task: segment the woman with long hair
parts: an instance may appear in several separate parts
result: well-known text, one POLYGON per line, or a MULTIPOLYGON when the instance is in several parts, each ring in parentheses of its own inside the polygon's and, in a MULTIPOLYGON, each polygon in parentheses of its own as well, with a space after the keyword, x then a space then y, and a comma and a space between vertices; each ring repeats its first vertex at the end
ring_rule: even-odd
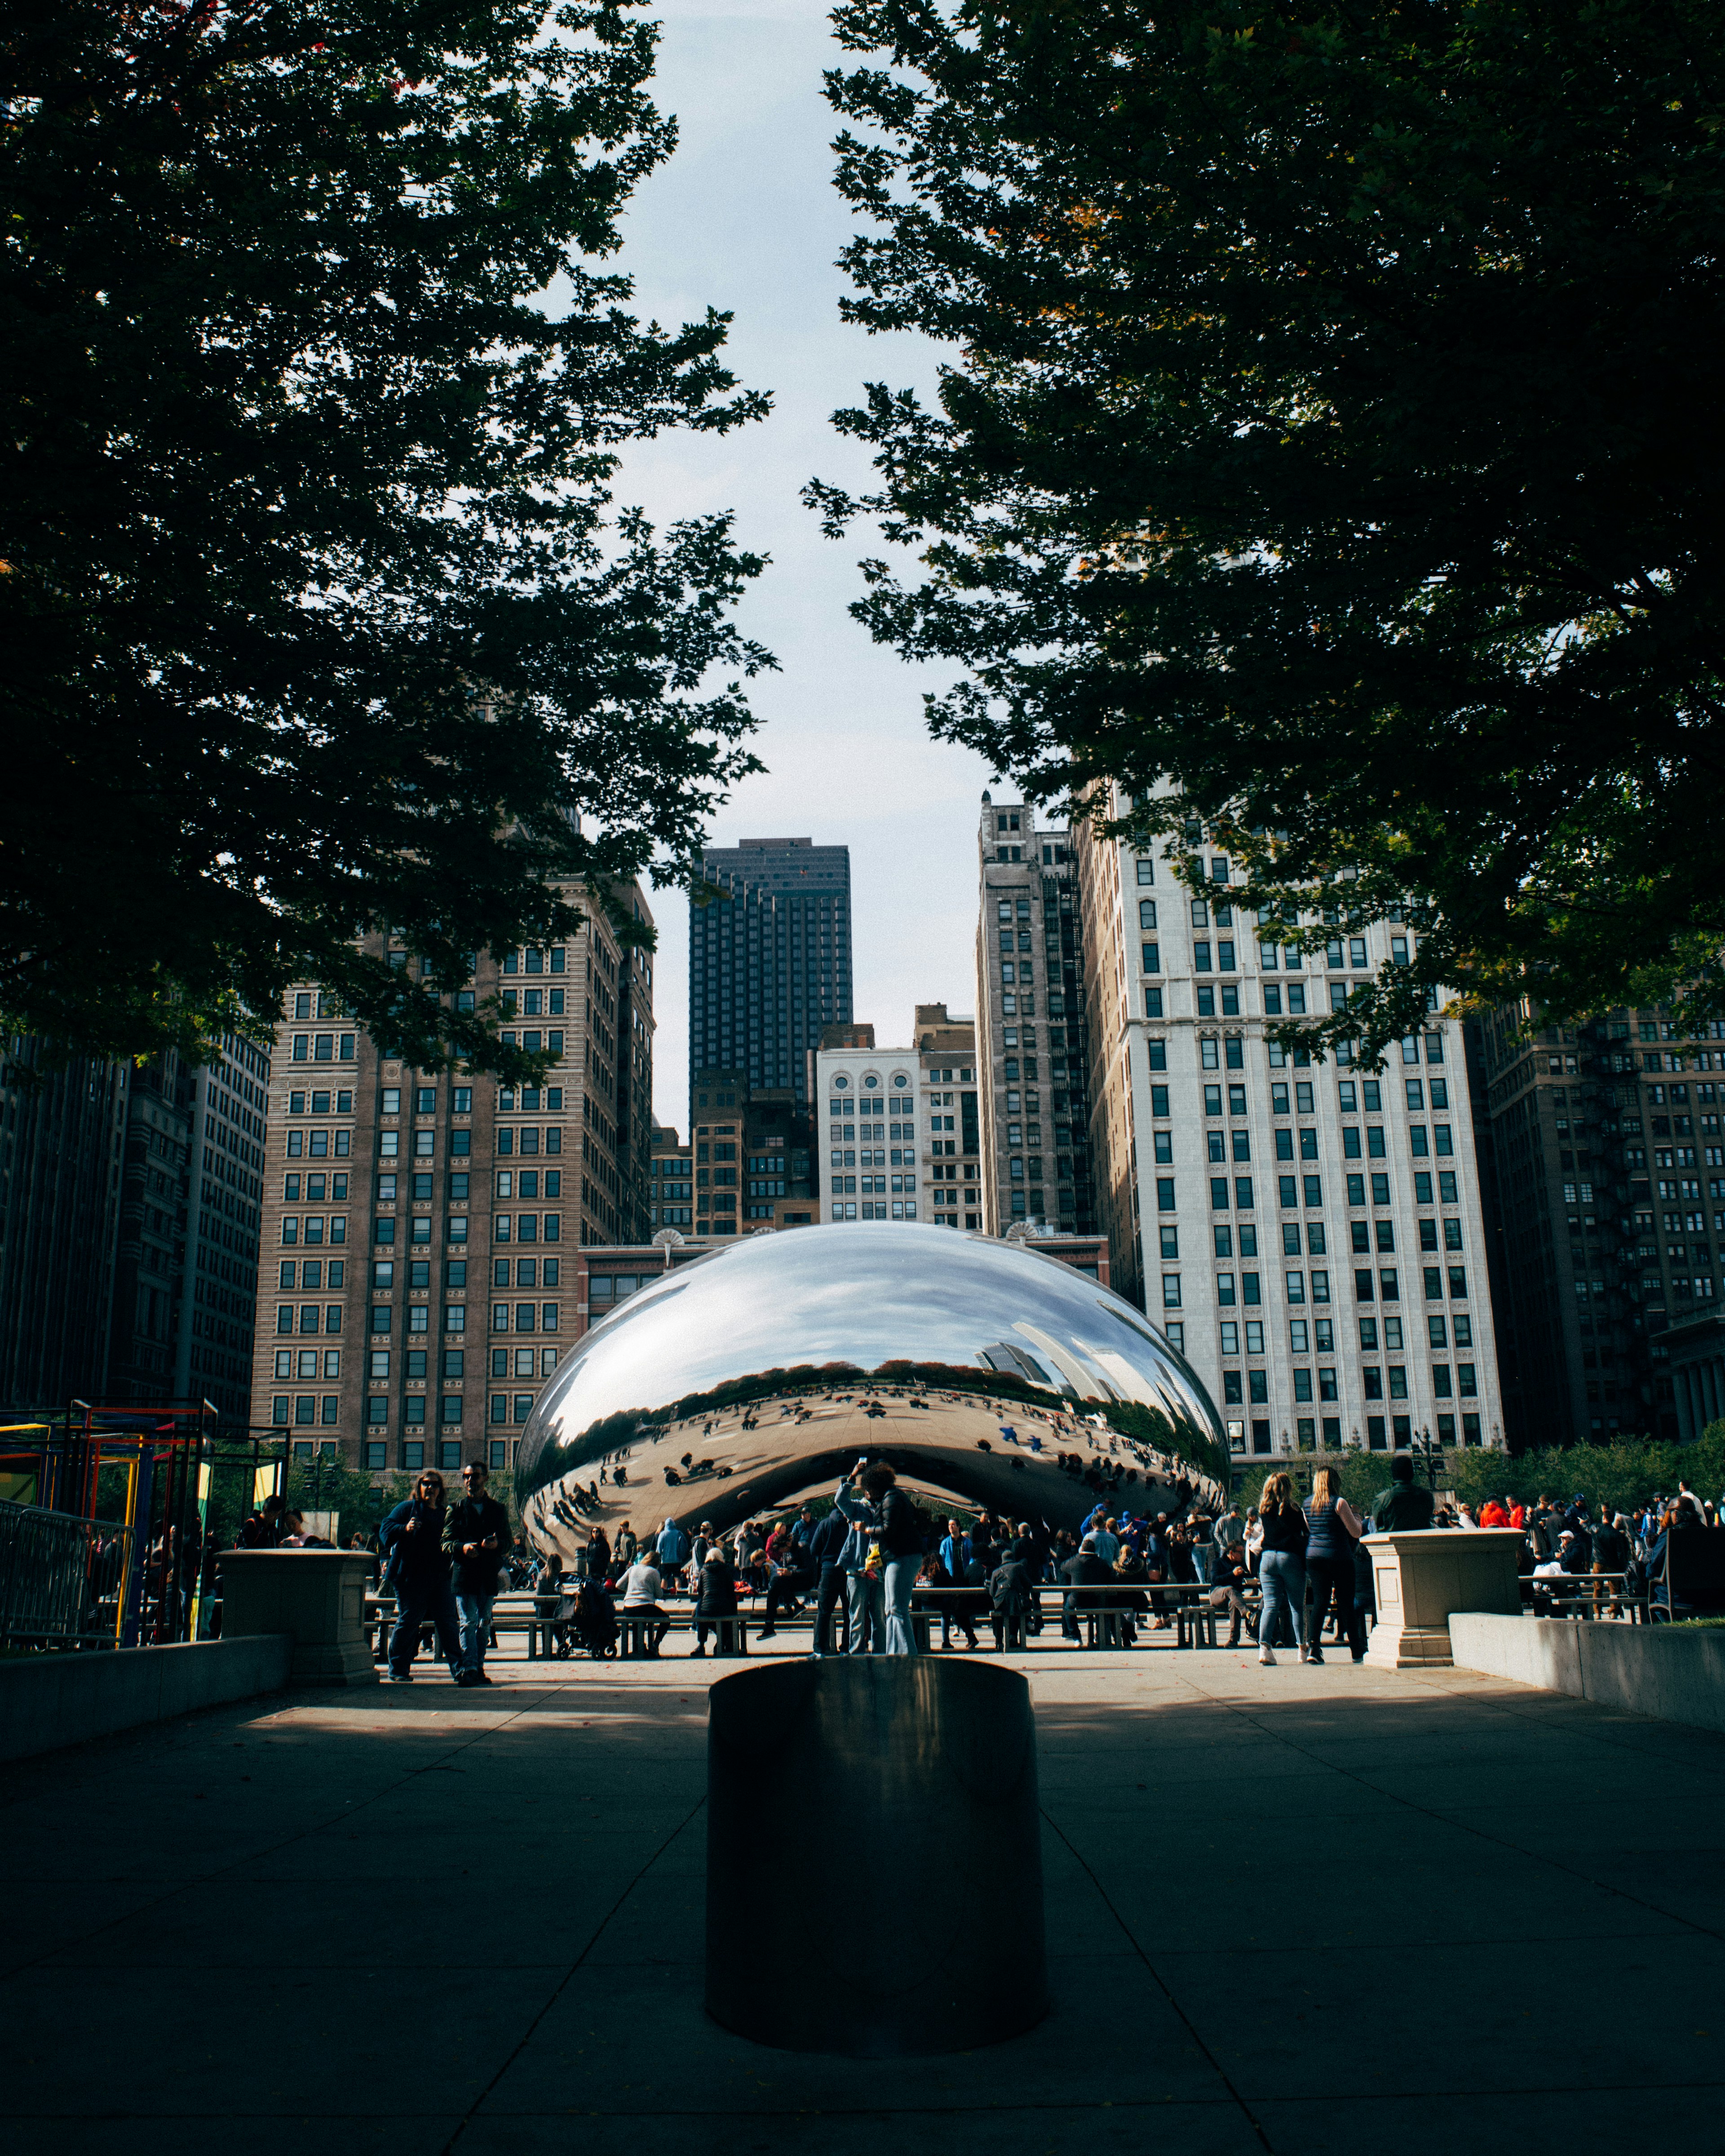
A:
POLYGON ((866 1496, 880 1507, 885 1625, 885 1651, 890 1655, 913 1655, 917 1651, 911 1618, 911 1596, 924 1551, 915 1507, 897 1486, 893 1470, 879 1460, 865 1470, 860 1481, 866 1496))
POLYGON ((1365 1653, 1364 1613, 1356 1607, 1354 1550, 1364 1527, 1341 1492, 1339 1473, 1327 1465, 1316 1470, 1312 1496, 1304 1512, 1309 1535, 1306 1554, 1307 1569, 1312 1588, 1309 1659, 1320 1662, 1324 1623, 1332 1599, 1337 1610, 1338 1635, 1346 1637, 1354 1663, 1362 1661, 1365 1653))
POLYGON ((1273 1643, 1285 1611, 1302 1661, 1322 1659, 1307 1646, 1302 1635, 1302 1610, 1308 1532, 1305 1518, 1286 1471, 1270 1476, 1260 1496, 1258 1512, 1263 1537, 1259 1570, 1262 1592, 1260 1625, 1260 1664, 1274 1666, 1273 1643))

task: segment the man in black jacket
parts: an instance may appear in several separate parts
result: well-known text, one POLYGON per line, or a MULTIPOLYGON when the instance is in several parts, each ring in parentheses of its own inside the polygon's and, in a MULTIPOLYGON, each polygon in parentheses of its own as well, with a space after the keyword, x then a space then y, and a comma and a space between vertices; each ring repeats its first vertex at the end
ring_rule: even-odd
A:
POLYGON ((424 1623, 434 1625, 439 1649, 453 1677, 459 1679, 462 1660, 455 1604, 449 1583, 450 1563, 442 1543, 446 1516, 443 1477, 429 1470, 418 1477, 413 1496, 391 1512, 381 1524, 378 1543, 386 1563, 382 1584, 397 1598, 398 1614, 390 1638, 389 1664, 391 1681, 408 1682, 424 1623))
POLYGON ((443 1545, 452 1563, 454 1591, 459 1616, 462 1663, 457 1681, 467 1686, 490 1684, 483 1666, 499 1573, 513 1542, 503 1505, 486 1495, 487 1468, 475 1460, 461 1471, 465 1495, 449 1509, 444 1529, 443 1545))
POLYGON ((834 1612, 845 1592, 846 1577, 841 1557, 851 1527, 846 1515, 834 1506, 817 1525, 809 1543, 810 1558, 819 1568, 819 1587, 811 1653, 819 1657, 830 1652, 830 1634, 834 1612))

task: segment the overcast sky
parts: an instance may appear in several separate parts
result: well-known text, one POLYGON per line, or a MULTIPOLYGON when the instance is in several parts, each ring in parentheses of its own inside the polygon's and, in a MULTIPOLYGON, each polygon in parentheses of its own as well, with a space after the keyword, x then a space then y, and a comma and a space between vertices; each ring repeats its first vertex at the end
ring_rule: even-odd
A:
MULTIPOLYGON (((742 613, 744 629, 773 650, 783 670, 753 684, 757 752, 769 770, 744 784, 714 826, 713 842, 798 834, 850 847, 857 1019, 874 1022, 882 1046, 906 1042, 916 1001, 946 999, 955 1012, 973 1010, 976 816, 990 773, 977 757, 927 736, 920 698, 945 678, 906 665, 850 619, 862 541, 825 542, 798 495, 811 475, 860 486, 868 479, 867 456, 829 429, 831 411, 857 401, 865 379, 932 388, 932 347, 909 336, 875 339, 838 321, 844 278, 833 264, 853 228, 830 179, 836 118, 821 95, 821 72, 841 61, 817 0, 665 0, 658 103, 678 118, 681 146, 628 212, 623 267, 635 279, 638 311, 666 323, 697 319, 708 303, 734 313, 729 362, 744 382, 773 393, 773 416, 719 441, 677 436, 631 454, 616 498, 642 503, 657 521, 731 506, 741 544, 773 557, 742 613)), ((687 1120, 687 901, 664 891, 653 896, 659 926, 655 1114, 683 1130, 687 1120)))

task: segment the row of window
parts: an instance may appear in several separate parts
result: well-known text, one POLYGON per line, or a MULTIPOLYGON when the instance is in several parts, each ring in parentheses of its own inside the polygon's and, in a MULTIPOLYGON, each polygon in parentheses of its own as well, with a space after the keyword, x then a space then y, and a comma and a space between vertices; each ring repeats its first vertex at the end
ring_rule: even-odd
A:
MULTIPOLYGON (((513 1375, 519 1378, 552 1375, 557 1367, 559 1352, 556 1348, 493 1348, 490 1353, 490 1374, 494 1379, 513 1375)), ((393 1358, 389 1349, 373 1349, 367 1358, 368 1378, 374 1383, 389 1380, 393 1358)), ((403 1356, 404 1373, 408 1381, 424 1379, 428 1376, 426 1352, 408 1348, 403 1356)), ((442 1358, 442 1376, 446 1380, 463 1378, 465 1373, 465 1350, 446 1350, 442 1358)), ((277 1375, 285 1375, 278 1356, 277 1375)), ((533 1331, 531 1324, 519 1330, 533 1331)))
MULTIPOLYGON (((1295 1357, 1335 1353, 1337 1320, 1327 1317, 1287 1320, 1289 1353, 1295 1357)), ((1399 1352, 1404 1348, 1404 1322, 1400 1316, 1360 1316, 1357 1322, 1361 1351, 1371 1354, 1378 1351, 1399 1352)), ((1458 1350, 1473 1347, 1471 1316, 1457 1312, 1450 1317, 1435 1313, 1426 1317, 1427 1345, 1435 1351, 1445 1352, 1452 1342, 1458 1350)), ((1219 1323, 1221 1353, 1230 1357, 1240 1353, 1241 1322, 1230 1319, 1219 1323)), ((1265 1353, 1265 1320, 1244 1320, 1245 1351, 1250 1356, 1265 1353)))
POLYGON ((558 1305, 552 1303, 535 1304, 523 1301, 512 1304, 497 1301, 491 1306, 491 1331, 495 1332, 513 1332, 530 1334, 536 1328, 547 1332, 558 1330, 558 1305))
POLYGON ((303 1229, 303 1242, 310 1246, 325 1243, 326 1232, 328 1243, 337 1245, 346 1243, 346 1216, 296 1216, 285 1215, 281 1218, 280 1240, 284 1247, 293 1247, 300 1242, 303 1229))
POLYGON ((283 1188, 284 1202, 290 1204, 301 1203, 302 1180, 305 1203, 316 1204, 326 1202, 326 1198, 336 1202, 343 1202, 348 1198, 348 1174, 340 1171, 331 1175, 316 1173, 303 1174, 297 1172, 285 1176, 283 1188))
POLYGON ((525 1213, 513 1215, 506 1214, 493 1215, 493 1244, 511 1242, 524 1243, 541 1240, 548 1242, 559 1240, 561 1232, 561 1216, 557 1214, 547 1213, 542 1215, 525 1213))
POLYGON ((561 1196, 561 1170, 524 1170, 499 1171, 495 1178, 495 1195, 503 1199, 516 1197, 531 1199, 542 1195, 550 1198, 561 1196))
MULTIPOLYGON (((869 1176, 834 1175, 829 1178, 829 1191, 834 1194, 886 1194, 889 1188, 889 1178, 885 1175, 869 1176)), ((913 1175, 893 1175, 891 1178, 891 1189, 894 1192, 916 1192, 918 1188, 916 1176, 913 1175)))
MULTIPOLYGON (((1387 1419, 1380 1414, 1365 1418, 1367 1450, 1383 1451, 1392 1448, 1404 1449, 1412 1444, 1412 1418, 1408 1414, 1397 1414, 1387 1419)), ((1275 1450, 1271 1420, 1254 1419, 1251 1424, 1250 1451, 1254 1455, 1271 1455, 1275 1450)), ((1294 1439, 1300 1451, 1317 1450, 1319 1418, 1296 1417, 1294 1439)), ((1457 1442, 1457 1419, 1454 1412, 1439 1412, 1435 1418, 1436 1442, 1446 1449, 1457 1442)), ((1461 1415, 1461 1442, 1467 1447, 1481 1447, 1483 1439, 1481 1414, 1473 1411, 1461 1415)), ((1342 1444, 1342 1419, 1327 1415, 1321 1419, 1324 1450, 1338 1450, 1342 1444)), ((1230 1420, 1227 1425, 1230 1451, 1244 1454, 1247 1449, 1245 1422, 1230 1420)))
POLYGON ((505 1028, 500 1036, 504 1044, 513 1046, 519 1044, 526 1054, 536 1055, 543 1053, 559 1059, 564 1053, 564 1033, 560 1028, 542 1033, 536 1029, 524 1030, 518 1034, 513 1028, 505 1028))
POLYGON ((352 1131, 346 1127, 334 1129, 321 1127, 310 1130, 291 1129, 286 1132, 285 1157, 290 1158, 306 1157, 316 1158, 350 1157, 352 1131))
POLYGON ((296 1034, 291 1037, 290 1059, 294 1062, 352 1062, 356 1059, 356 1037, 352 1032, 337 1034, 321 1033, 316 1034, 296 1034))
MULTIPOLYGON (((912 1200, 880 1200, 862 1202, 860 1217, 864 1219, 913 1219, 917 1217, 916 1203, 912 1200)), ((829 1209, 829 1219, 834 1221, 855 1219, 860 1218, 857 1203, 834 1201, 829 1209)))
POLYGON ((317 1333, 321 1327, 331 1335, 341 1331, 343 1305, 337 1303, 325 1305, 309 1303, 299 1306, 279 1302, 277 1306, 275 1330, 278 1335, 317 1333))
MULTIPOLYGON (((1328 1270, 1285 1273, 1285 1297, 1289 1305, 1300 1306, 1307 1302, 1308 1282, 1312 1303, 1327 1304, 1332 1299, 1328 1270)), ((1422 1267, 1425 1300, 1442 1300, 1446 1280, 1449 1299, 1457 1301, 1468 1299, 1466 1266, 1422 1267)), ((1395 1268, 1378 1269, 1375 1296, 1385 1302, 1399 1301, 1399 1270, 1395 1268)), ((1183 1275, 1162 1274, 1162 1306, 1166 1311, 1183 1307, 1183 1275)), ((1239 1276, 1239 1301, 1249 1306, 1262 1301, 1261 1275, 1243 1271, 1239 1276)), ((1236 1302, 1235 1275, 1228 1271, 1215 1276, 1215 1298, 1220 1306, 1231 1306, 1236 1302)), ((1369 1267, 1354 1269, 1356 1301, 1365 1304, 1374 1300, 1373 1271, 1369 1267)))
MULTIPOLYGON (((1387 1173, 1372 1173, 1369 1177, 1351 1173, 1345 1177, 1347 1205, 1351 1209, 1365 1207, 1368 1178, 1373 1208, 1389 1208, 1392 1203, 1390 1178, 1387 1173)), ((1307 1209, 1317 1209, 1322 1205, 1322 1178, 1311 1174, 1297 1180, 1293 1175, 1277 1178, 1279 1208, 1293 1210, 1302 1203, 1307 1209)), ((1236 1210, 1251 1210, 1254 1205, 1254 1185, 1250 1175, 1233 1178, 1232 1201, 1236 1210)), ((1439 1171, 1437 1179, 1438 1202, 1446 1205, 1459 1204, 1459 1186, 1455 1171, 1439 1171)), ((1230 1185, 1227 1177, 1213 1177, 1209 1181, 1211 1210, 1228 1210, 1230 1201, 1230 1185)), ((1156 1183, 1158 1212, 1177 1211, 1174 1178, 1157 1178, 1156 1183)), ((1414 1176, 1415 1204, 1427 1207, 1434 1203, 1432 1175, 1430 1171, 1419 1171, 1414 1176)), ((1158 1163, 1166 1157, 1158 1152, 1158 1163)))
MULTIPOLYGON (((1393 1254, 1396 1248, 1394 1222, 1379 1219, 1373 1222, 1351 1221, 1348 1224, 1352 1250, 1363 1255, 1375 1247, 1379 1253, 1393 1254)), ((1240 1257, 1258 1255, 1257 1230, 1255 1224, 1214 1224, 1212 1229, 1214 1253, 1219 1260, 1233 1257, 1236 1233, 1240 1257)), ((1304 1249, 1312 1256, 1327 1255, 1327 1226, 1322 1221, 1311 1221, 1304 1228, 1304 1249)), ((1162 1223, 1158 1228, 1160 1255, 1164 1262, 1179 1259, 1179 1229, 1177 1224, 1162 1223)), ((1289 1222, 1280 1227, 1283 1255, 1298 1256, 1302 1249, 1302 1230, 1299 1222, 1289 1222)), ((1458 1216, 1442 1220, 1442 1247, 1459 1252, 1464 1248, 1462 1224, 1458 1216)), ((1435 1253, 1440 1247, 1438 1220, 1427 1219, 1418 1222, 1419 1247, 1435 1253)))
MULTIPOLYGON (((398 1447, 398 1464, 400 1471, 415 1474, 426 1468, 427 1444, 423 1440, 404 1440, 398 1447)), ((361 1464, 367 1472, 388 1471, 388 1440, 367 1439, 361 1442, 361 1464)), ((448 1476, 457 1474, 462 1464, 462 1444, 457 1440, 439 1440, 434 1448, 436 1466, 448 1476)), ((494 1471, 502 1471, 507 1464, 508 1444, 504 1440, 491 1440, 487 1448, 490 1465, 494 1471)), ((295 1457, 310 1456, 311 1447, 295 1445, 295 1457)), ((324 1446, 323 1450, 333 1454, 334 1446, 324 1446)))
MULTIPOLYGON (((1361 1366, 1362 1396, 1366 1402, 1409 1399, 1409 1372, 1405 1365, 1361 1366)), ((1478 1399, 1477 1366, 1471 1363, 1430 1365, 1430 1391, 1435 1399, 1478 1399)), ((1296 1366, 1291 1372, 1293 1399, 1296 1404, 1339 1402, 1341 1395, 1337 1369, 1322 1366, 1314 1373, 1310 1368, 1296 1366)), ((1269 1373, 1263 1368, 1224 1370, 1223 1405, 1269 1404, 1269 1373)))
MULTIPOLYGON (((411 1304, 405 1308, 403 1332, 408 1336, 429 1333, 431 1310, 429 1304, 411 1304)), ((393 1306, 388 1304, 371 1305, 369 1330, 373 1337, 390 1335, 393 1326, 393 1306)), ((466 1305, 459 1303, 444 1305, 442 1329, 446 1335, 463 1334, 465 1330, 466 1305)))
MULTIPOLYGON (((1337 1085, 1337 1106, 1342 1116, 1358 1115, 1362 1096, 1366 1114, 1383 1112, 1382 1088, 1379 1081, 1343 1080, 1337 1085)), ((1312 1081, 1294 1081, 1291 1089, 1292 1110, 1301 1117, 1316 1115, 1315 1087, 1312 1081)), ((1227 1110, 1230 1118, 1245 1117, 1249 1111, 1247 1086, 1242 1081, 1226 1085, 1227 1110)), ((1411 1113, 1424 1114, 1427 1102, 1428 1082, 1416 1079, 1404 1081, 1406 1106, 1411 1113)), ((1287 1118, 1291 1112, 1291 1088, 1288 1081, 1272 1081, 1271 1091, 1272 1117, 1287 1118)), ((1204 1117, 1219 1117, 1223 1113, 1224 1086, 1219 1083, 1202 1086, 1204 1117)), ((1170 1088, 1166 1085, 1152 1085, 1152 1117, 1163 1120, 1170 1116, 1170 1088)), ((1429 1085, 1430 1106, 1435 1111, 1448 1110, 1447 1080, 1431 1079, 1429 1085)), ((1384 1151, 1381 1142, 1371 1148, 1378 1154, 1384 1151)))
POLYGON ((316 1380, 321 1373, 326 1381, 339 1379, 341 1350, 298 1349, 278 1349, 275 1361, 275 1375, 277 1380, 316 1380))
MULTIPOLYGON (((532 1394, 493 1394, 489 1398, 488 1421, 492 1424, 525 1424, 531 1415, 532 1394)), ((409 1394, 403 1400, 403 1422, 406 1428, 423 1427, 428 1420, 426 1397, 409 1394)), ((372 1429, 387 1427, 389 1420, 389 1401, 385 1395, 373 1395, 366 1401, 366 1423, 372 1429)), ((439 1419, 444 1426, 459 1426, 463 1420, 462 1396, 459 1394, 444 1394, 439 1419)), ((362 1447, 368 1467, 382 1466, 383 1444, 370 1439, 362 1447)), ((440 1460, 446 1471, 459 1466, 459 1445, 444 1445, 440 1449, 440 1460)), ((410 1442, 403 1445, 403 1465, 409 1468, 423 1466, 424 1460, 410 1456, 423 1452, 423 1447, 410 1442)), ((490 1448, 490 1464, 496 1468, 505 1465, 505 1445, 495 1442, 490 1448)), ((286 1419, 278 1413, 275 1420, 286 1419)))
MULTIPOLYGON (((306 1291, 345 1286, 345 1262, 341 1260, 306 1260, 300 1263, 292 1260, 282 1260, 279 1270, 279 1287, 292 1291, 297 1286, 306 1291)), ((407 1284, 413 1288, 429 1288, 429 1260, 413 1259, 407 1265, 407 1284)), ((449 1259, 444 1266, 445 1284, 452 1288, 465 1288, 467 1262, 465 1257, 449 1259)), ((373 1265, 374 1286, 393 1286, 394 1261, 378 1260, 373 1265)), ((557 1260, 543 1260, 545 1285, 556 1285, 557 1260)), ((533 1260, 523 1260, 528 1277, 522 1284, 530 1284, 533 1260)), ((508 1276, 508 1260, 498 1261, 506 1282, 508 1276)))

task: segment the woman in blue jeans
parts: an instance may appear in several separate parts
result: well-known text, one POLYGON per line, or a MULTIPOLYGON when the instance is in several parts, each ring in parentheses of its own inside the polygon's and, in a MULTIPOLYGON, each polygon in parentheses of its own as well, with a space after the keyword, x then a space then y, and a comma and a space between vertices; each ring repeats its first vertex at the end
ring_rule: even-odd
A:
POLYGON ((882 1461, 868 1466, 860 1480, 864 1492, 880 1507, 880 1542, 884 1568, 885 1650, 888 1655, 911 1655, 917 1652, 911 1609, 912 1594, 923 1554, 923 1539, 916 1509, 896 1484, 894 1471, 882 1461))
POLYGON ((1273 1641, 1285 1608, 1302 1662, 1312 1658, 1302 1636, 1302 1611, 1308 1527, 1287 1473, 1280 1471, 1267 1481, 1260 1499, 1259 1513, 1264 1536, 1259 1568, 1262 1594, 1260 1625, 1260 1663, 1274 1666, 1273 1641))

